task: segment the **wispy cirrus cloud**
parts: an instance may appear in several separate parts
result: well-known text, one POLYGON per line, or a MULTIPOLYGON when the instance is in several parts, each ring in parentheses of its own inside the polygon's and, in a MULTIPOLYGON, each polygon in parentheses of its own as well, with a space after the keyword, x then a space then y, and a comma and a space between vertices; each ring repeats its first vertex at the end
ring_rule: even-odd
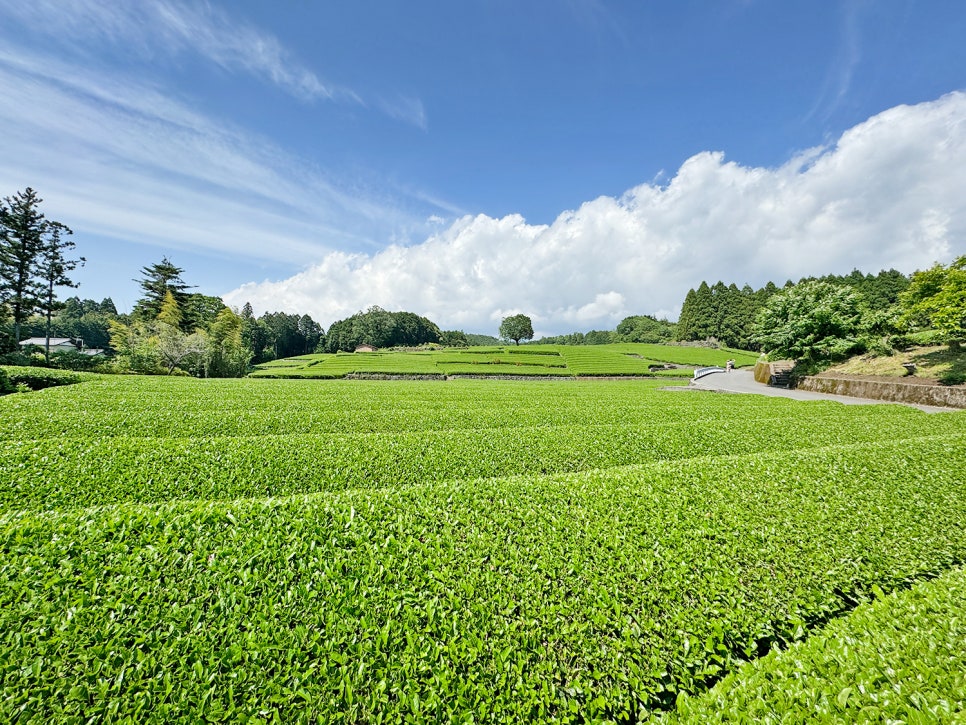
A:
POLYGON ((176 0, 147 0, 135 2, 119 2, 112 0, 12 0, 0 6, 0 17, 17 22, 34 32, 57 38, 59 43, 71 43, 76 51, 101 53, 105 46, 148 60, 164 57, 173 58, 193 54, 229 72, 246 74, 270 84, 303 101, 323 100, 369 108, 423 130, 427 128, 426 112, 421 99, 403 94, 368 96, 353 89, 324 79, 293 56, 276 37, 205 2, 189 3, 176 0))
POLYGON ((865 8, 863 0, 852 0, 843 7, 840 29, 838 49, 832 58, 822 87, 814 103, 806 116, 806 120, 817 117, 824 121, 828 120, 847 97, 851 88, 856 69, 862 58, 860 28, 860 17, 865 8))
POLYGON ((86 69, 79 73, 76 65, 25 51, 0 49, 0 125, 5 131, 0 137, 0 187, 9 191, 33 185, 79 231, 170 248, 201 249, 298 266, 316 260, 332 249, 370 249, 406 230, 409 235, 427 229, 426 216, 446 210, 397 189, 368 188, 363 180, 335 178, 310 166, 268 140, 201 113, 144 80, 86 69))

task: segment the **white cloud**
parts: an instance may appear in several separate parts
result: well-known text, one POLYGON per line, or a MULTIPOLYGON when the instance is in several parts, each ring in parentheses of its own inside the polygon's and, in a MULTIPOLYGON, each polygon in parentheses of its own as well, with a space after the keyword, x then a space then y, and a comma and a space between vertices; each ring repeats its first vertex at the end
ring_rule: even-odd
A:
POLYGON ((642 183, 619 198, 601 197, 562 214, 549 226, 529 225, 518 214, 495 219, 483 215, 463 217, 414 247, 394 246, 370 255, 333 252, 316 265, 287 280, 245 284, 224 297, 233 306, 250 301, 256 310, 277 309, 306 312, 325 325, 374 304, 390 309, 405 309, 429 316, 444 327, 492 333, 505 313, 526 312, 542 333, 612 327, 626 314, 677 312, 687 290, 705 280, 756 286, 814 274, 845 273, 856 267, 870 273, 893 267, 908 272, 966 251, 966 94, 956 92, 933 102, 890 109, 847 131, 832 148, 806 150, 778 169, 744 167, 718 153, 703 152, 687 160, 666 186, 642 183))

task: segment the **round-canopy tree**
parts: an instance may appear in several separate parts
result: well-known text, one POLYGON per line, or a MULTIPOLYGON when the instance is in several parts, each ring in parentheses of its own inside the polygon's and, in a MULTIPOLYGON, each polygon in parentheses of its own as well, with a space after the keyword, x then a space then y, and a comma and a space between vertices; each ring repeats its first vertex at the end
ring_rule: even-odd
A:
POLYGON ((507 340, 513 340, 518 346, 521 339, 529 340, 533 338, 534 334, 531 321, 529 317, 523 314, 517 314, 503 319, 500 326, 499 333, 501 338, 507 340))

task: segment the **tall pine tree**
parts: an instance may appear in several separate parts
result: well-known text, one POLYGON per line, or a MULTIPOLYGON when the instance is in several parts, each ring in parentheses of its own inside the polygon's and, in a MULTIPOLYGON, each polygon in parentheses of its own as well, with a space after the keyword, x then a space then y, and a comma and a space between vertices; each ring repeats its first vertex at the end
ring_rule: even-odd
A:
POLYGON ((53 312, 65 307, 64 303, 57 301, 56 288, 61 287, 77 288, 78 284, 72 281, 68 274, 86 261, 84 257, 70 259, 65 255, 76 247, 75 243, 66 238, 73 233, 69 228, 58 222, 48 222, 48 231, 36 265, 38 278, 43 281, 44 285, 37 307, 45 319, 45 359, 49 365, 50 359, 50 341, 53 312))
POLYGON ((58 222, 47 220, 39 208, 42 200, 32 188, 28 188, 0 201, 0 304, 8 305, 13 316, 14 343, 19 343, 22 325, 36 309, 50 313, 55 301, 54 288, 60 286, 75 286, 67 276, 81 260, 67 260, 64 254, 75 246, 65 238, 72 233, 69 228, 58 222))
POLYGON ((161 311, 167 293, 171 293, 179 307, 183 307, 187 296, 186 290, 190 288, 182 279, 183 269, 174 265, 167 257, 163 257, 162 262, 143 267, 141 271, 142 277, 133 281, 138 282, 144 292, 144 296, 136 302, 132 314, 136 320, 147 321, 152 321, 156 319, 161 311))

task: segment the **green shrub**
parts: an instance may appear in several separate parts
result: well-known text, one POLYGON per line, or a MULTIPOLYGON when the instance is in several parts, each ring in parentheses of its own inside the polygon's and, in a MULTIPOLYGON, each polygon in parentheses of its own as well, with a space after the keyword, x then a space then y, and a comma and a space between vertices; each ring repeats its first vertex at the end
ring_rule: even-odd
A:
POLYGON ((938 380, 940 384, 948 386, 962 385, 962 384, 966 383, 966 373, 955 371, 948 371, 940 376, 938 380))
POLYGON ((940 345, 946 343, 946 338, 941 331, 931 329, 910 333, 907 336, 914 345, 928 346, 933 345, 940 345))
POLYGON ((904 334, 897 334, 889 337, 888 339, 888 343, 894 350, 901 351, 906 351, 919 344, 910 335, 904 334))
POLYGON ((76 383, 81 381, 82 377, 75 372, 33 367, 23 367, 16 366, 6 368, 6 374, 13 386, 17 388, 22 384, 30 390, 40 390, 46 388, 76 383))
POLYGON ((888 339, 879 337, 871 337, 864 340, 865 353, 873 355, 877 357, 888 357, 893 355, 896 349, 893 344, 892 339, 888 339))
POLYGON ((0 395, 11 393, 15 390, 15 387, 7 374, 3 369, 0 369, 0 395))
POLYGON ((0 365, 9 366, 18 366, 27 367, 31 366, 32 361, 30 356, 20 352, 8 352, 0 356, 0 365))
POLYGON ((660 721, 668 723, 720 723, 743 722, 771 723, 806 722, 959 722, 965 681, 966 651, 962 646, 966 633, 966 571, 958 569, 911 589, 878 596, 873 602, 860 605, 851 615, 834 621, 807 640, 739 668, 710 691, 695 698, 681 697, 675 711, 660 721))

